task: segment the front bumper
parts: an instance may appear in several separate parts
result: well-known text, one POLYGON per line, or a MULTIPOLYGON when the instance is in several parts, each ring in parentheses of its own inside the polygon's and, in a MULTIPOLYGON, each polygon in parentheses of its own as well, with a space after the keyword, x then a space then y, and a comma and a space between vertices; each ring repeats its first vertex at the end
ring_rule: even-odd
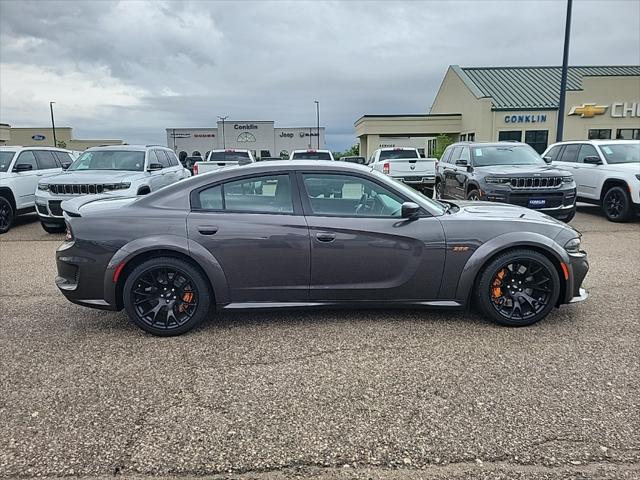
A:
POLYGON ((576 188, 572 186, 568 188, 520 189, 512 189, 508 187, 497 187, 493 188, 485 186, 481 190, 480 195, 482 200, 511 204, 539 211, 556 218, 562 219, 567 217, 572 214, 576 207, 576 188))
POLYGON ((589 265, 586 252, 582 251, 579 253, 569 255, 570 261, 570 270, 572 274, 569 279, 573 280, 568 284, 569 290, 567 293, 566 303, 576 303, 584 301, 588 298, 588 292, 581 286, 589 270, 589 265))

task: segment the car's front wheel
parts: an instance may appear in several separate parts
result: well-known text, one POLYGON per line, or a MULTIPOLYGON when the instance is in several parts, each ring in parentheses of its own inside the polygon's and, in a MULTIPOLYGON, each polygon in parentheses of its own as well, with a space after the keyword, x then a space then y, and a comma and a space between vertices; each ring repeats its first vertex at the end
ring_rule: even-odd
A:
POLYGON ((483 270, 477 283, 476 292, 477 303, 485 315, 500 324, 510 326, 525 326, 533 324, 546 317, 553 308, 557 301, 560 293, 560 280, 557 270, 549 259, 541 253, 532 250, 522 249, 516 249, 500 255, 489 263, 483 270))
POLYGON ((165 336, 179 335, 193 329, 206 318, 210 305, 210 290, 208 282, 202 273, 191 264, 181 259, 170 257, 161 257, 148 260, 135 267, 127 277, 123 291, 123 302, 127 314, 137 326, 154 335, 165 336))
POLYGON ((610 221, 617 222, 624 222, 628 220, 631 214, 631 200, 626 190, 619 186, 614 186, 607 190, 603 198, 602 206, 605 214, 610 221))
POLYGON ((443 197, 443 186, 441 181, 437 181, 435 185, 434 190, 435 199, 442 199, 443 197))
POLYGON ((0 196, 0 234, 5 233, 10 229, 13 223, 14 219, 14 211, 10 202, 5 198, 0 196))
POLYGON ((479 201, 480 199, 480 195, 477 189, 471 189, 467 195, 467 200, 474 201, 479 201))

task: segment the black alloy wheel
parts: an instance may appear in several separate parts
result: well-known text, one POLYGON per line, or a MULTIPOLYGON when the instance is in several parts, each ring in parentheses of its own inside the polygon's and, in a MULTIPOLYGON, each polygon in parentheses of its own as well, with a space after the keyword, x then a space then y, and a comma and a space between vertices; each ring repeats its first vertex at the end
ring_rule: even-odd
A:
POLYGON ((472 189, 467 195, 467 200, 474 201, 478 201, 480 200, 480 196, 478 190, 472 189))
POLYGON ((483 312, 489 317, 501 324, 511 326, 524 326, 533 324, 547 316, 556 303, 560 293, 560 282, 557 270, 548 258, 537 252, 529 250, 514 250, 498 257, 487 266, 481 275, 476 293, 479 304, 483 312))
POLYGON ((603 200, 603 209, 608 219, 614 222, 623 222, 627 221, 630 215, 630 200, 627 192, 623 187, 615 186, 609 189, 605 194, 603 200))
POLYGON ((0 233, 6 233, 11 227, 13 223, 14 219, 14 212, 10 202, 4 197, 0 197, 0 233))
POLYGON ((208 283, 199 270, 187 262, 176 258, 164 257, 146 261, 134 269, 127 277, 124 288, 124 303, 127 313, 136 325, 148 332, 159 336, 169 336, 182 334, 198 325, 207 315, 210 303, 210 295, 208 283))

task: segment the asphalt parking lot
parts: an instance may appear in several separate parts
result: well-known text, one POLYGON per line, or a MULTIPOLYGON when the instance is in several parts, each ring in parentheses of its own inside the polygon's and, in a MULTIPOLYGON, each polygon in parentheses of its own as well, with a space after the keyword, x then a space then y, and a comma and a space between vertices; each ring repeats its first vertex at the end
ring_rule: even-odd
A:
POLYGON ((12 231, 0 237, 0 477, 101 477, 106 478, 189 477, 280 479, 306 476, 331 479, 568 478, 640 478, 640 321, 639 317, 640 223, 612 224, 594 207, 582 205, 572 225, 582 231, 592 268, 585 282, 591 296, 586 303, 561 308, 537 326, 518 329, 501 328, 472 313, 400 310, 382 311, 259 312, 222 314, 190 334, 175 338, 155 338, 136 329, 123 314, 85 309, 67 302, 54 286, 54 252, 63 236, 45 234, 35 217, 23 217, 12 231))

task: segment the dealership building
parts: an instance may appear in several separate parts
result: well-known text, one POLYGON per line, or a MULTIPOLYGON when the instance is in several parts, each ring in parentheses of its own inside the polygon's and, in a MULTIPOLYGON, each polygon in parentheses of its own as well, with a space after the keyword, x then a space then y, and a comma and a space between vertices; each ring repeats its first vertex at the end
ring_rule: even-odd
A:
POLYGON ((167 145, 175 151, 180 157, 200 155, 204 157, 208 151, 216 149, 240 149, 251 150, 256 158, 288 156, 291 151, 297 149, 325 149, 325 127, 295 127, 287 128, 275 127, 274 121, 231 121, 217 122, 217 128, 167 128, 167 145))
POLYGON ((564 140, 597 139, 640 139, 640 66, 609 66, 569 67, 565 111, 558 112, 561 67, 462 67, 453 64, 448 69, 428 113, 404 115, 364 115, 355 122, 356 134, 360 143, 360 153, 368 157, 378 148, 386 146, 414 146, 431 155, 435 149, 435 136, 446 133, 455 140, 486 141, 508 140, 526 142, 539 152, 555 141, 558 115, 564 115, 564 140))
MULTIPOLYGON (((0 124, 0 146, 5 145, 36 146, 54 146, 54 136, 52 127, 13 127, 7 124, 0 124)), ((117 145, 125 143, 120 139, 78 139, 74 138, 72 127, 55 127, 55 139, 59 147, 77 151, 82 151, 90 147, 101 145, 117 145)))

